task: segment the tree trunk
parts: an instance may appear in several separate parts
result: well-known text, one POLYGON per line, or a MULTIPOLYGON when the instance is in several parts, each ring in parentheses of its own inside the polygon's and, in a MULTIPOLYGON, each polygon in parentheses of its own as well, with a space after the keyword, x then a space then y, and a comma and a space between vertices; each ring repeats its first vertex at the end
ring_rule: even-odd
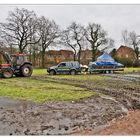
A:
POLYGON ((76 61, 76 50, 74 50, 73 60, 76 61))
POLYGON ((79 45, 79 49, 78 58, 78 62, 80 63, 81 56, 81 52, 82 48, 80 43, 77 41, 78 45, 79 45))
POLYGON ((135 50, 136 60, 139 60, 139 50, 135 50))
POLYGON ((73 59, 75 62, 76 60, 76 54, 74 52, 73 59))
POLYGON ((95 61, 96 57, 95 58, 96 54, 95 50, 92 50, 92 61, 95 61))
POLYGON ((136 59, 139 60, 139 53, 136 54, 136 59))
POLYGON ((36 53, 34 49, 33 54, 33 66, 36 66, 36 59, 37 61, 36 57, 36 53))
POLYGON ((92 45, 92 61, 95 61, 96 59, 96 50, 94 45, 92 45))
POLYGON ((45 68, 45 50, 42 50, 42 68, 45 68))
POLYGON ((78 61, 80 64, 81 54, 81 48, 79 50, 78 57, 78 61))
POLYGON ((22 54, 24 50, 21 48, 20 47, 19 53, 21 53, 22 54))
POLYGON ((23 37, 22 37, 19 44, 19 49, 20 53, 23 53, 24 50, 23 45, 23 37))
POLYGON ((29 61, 32 62, 32 52, 31 48, 32 46, 30 44, 29 52, 30 56, 29 54, 29 61))

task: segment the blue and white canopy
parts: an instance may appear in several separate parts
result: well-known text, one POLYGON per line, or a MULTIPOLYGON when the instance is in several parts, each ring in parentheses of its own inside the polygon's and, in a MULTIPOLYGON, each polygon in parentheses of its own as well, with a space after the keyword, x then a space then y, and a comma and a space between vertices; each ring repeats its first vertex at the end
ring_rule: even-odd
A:
POLYGON ((115 60, 109 55, 109 54, 105 52, 104 54, 97 58, 97 61, 107 62, 111 62, 115 60))

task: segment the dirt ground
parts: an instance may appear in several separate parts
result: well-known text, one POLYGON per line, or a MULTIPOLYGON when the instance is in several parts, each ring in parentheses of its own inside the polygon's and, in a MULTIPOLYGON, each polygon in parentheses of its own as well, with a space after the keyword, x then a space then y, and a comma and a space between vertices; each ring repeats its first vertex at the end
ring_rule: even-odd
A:
POLYGON ((116 120, 114 120, 110 122, 110 126, 101 131, 96 134, 97 135, 140 135, 140 111, 138 110, 134 110, 136 111, 129 111, 126 117, 125 115, 123 118, 120 118, 116 120))
POLYGON ((38 105, 24 101, 20 102, 18 101, 14 101, 7 98, 1 97, 0 100, 0 123, 2 127, 0 127, 0 134, 3 135, 69 135, 76 134, 77 131, 82 131, 86 129, 91 130, 92 130, 94 134, 97 130, 106 127, 106 123, 114 118, 125 114, 127 110, 121 108, 119 104, 111 100, 99 97, 99 96, 94 97, 96 96, 85 99, 82 99, 78 101, 74 102, 67 102, 49 103, 42 105, 38 105))
MULTIPOLYGON (((140 133, 139 125, 140 111, 129 111, 132 110, 139 110, 140 108, 140 74, 138 73, 136 74, 115 74, 103 75, 111 78, 119 81, 118 84, 112 82, 112 87, 108 88, 104 88, 104 85, 99 87, 98 86, 94 87, 94 83, 89 83, 85 84, 89 89, 94 91, 98 91, 102 94, 92 96, 87 98, 81 99, 77 101, 50 102, 43 104, 36 104, 32 102, 27 101, 23 101, 13 100, 9 98, 4 97, 0 97, 0 135, 139 135, 140 133), (118 85, 118 88, 114 87, 118 85)), ((70 83, 71 81, 66 80, 70 83)))

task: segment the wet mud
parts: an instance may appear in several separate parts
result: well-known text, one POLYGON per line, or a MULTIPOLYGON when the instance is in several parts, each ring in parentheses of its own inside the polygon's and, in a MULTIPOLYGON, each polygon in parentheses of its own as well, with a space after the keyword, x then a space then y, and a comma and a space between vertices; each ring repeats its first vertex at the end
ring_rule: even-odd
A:
MULTIPOLYGON (((87 83, 87 89, 95 91, 101 93, 97 95, 75 101, 71 101, 51 102, 40 104, 35 103, 27 101, 19 100, 15 100, 5 97, 0 97, 0 135, 93 135, 100 131, 108 126, 110 121, 116 118, 126 115, 129 109, 140 109, 140 88, 139 86, 140 78, 139 74, 133 74, 119 75, 112 74, 108 75, 102 75, 120 81, 118 87, 120 88, 115 88, 115 85, 112 85, 110 88, 102 86, 101 87, 95 86, 94 88, 93 83, 87 83), (120 84, 120 82, 127 80, 129 86, 120 84), (130 86, 131 82, 138 85, 136 87, 130 86)), ((85 86, 86 88, 86 83, 85 86)))

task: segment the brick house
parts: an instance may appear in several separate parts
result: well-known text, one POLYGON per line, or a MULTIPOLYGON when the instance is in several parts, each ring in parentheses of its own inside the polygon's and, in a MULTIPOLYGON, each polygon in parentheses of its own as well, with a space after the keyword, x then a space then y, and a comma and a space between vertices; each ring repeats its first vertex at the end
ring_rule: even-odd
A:
MULTIPOLYGON (((66 61, 73 60, 74 55, 73 51, 67 50, 48 50, 50 51, 46 51, 46 58, 47 62, 51 62, 58 63, 62 61, 66 61)), ((87 50, 82 50, 81 53, 81 61, 86 62, 86 61, 90 61, 92 57, 92 53, 91 50, 85 49, 87 50)))
POLYGON ((65 60, 73 60, 73 52, 68 50, 51 50, 46 52, 46 57, 47 61, 55 61, 53 62, 58 63, 65 60))
POLYGON ((133 61, 135 58, 135 54, 133 49, 129 47, 121 45, 117 50, 116 52, 116 56, 119 58, 125 58, 133 61))

